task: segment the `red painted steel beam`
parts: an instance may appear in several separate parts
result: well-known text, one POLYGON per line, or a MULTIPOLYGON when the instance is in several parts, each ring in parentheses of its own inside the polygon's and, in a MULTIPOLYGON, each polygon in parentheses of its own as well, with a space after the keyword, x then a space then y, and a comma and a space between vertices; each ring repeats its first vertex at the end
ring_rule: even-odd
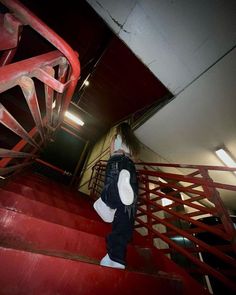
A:
POLYGON ((36 92, 34 83, 32 79, 26 76, 22 76, 19 80, 19 85, 21 88, 28 105, 37 128, 43 142, 44 140, 45 142, 45 136, 43 128, 43 123, 39 107, 38 100, 36 92))
MULTIPOLYGON (((38 72, 33 72, 37 69, 41 67, 50 66, 54 67, 60 64, 64 59, 62 55, 59 51, 54 51, 44 54, 21 61, 1 67, 0 68, 0 93, 5 91, 17 85, 18 85, 18 81, 22 76, 35 77, 37 74, 39 78, 38 72)), ((51 84, 56 90, 63 91, 63 85, 57 83, 60 83, 51 77, 47 77, 47 82, 51 84)))
MULTIPOLYGON (((140 163, 136 163, 137 166, 147 166, 162 167, 179 168, 187 168, 200 170, 203 169, 211 170, 230 171, 236 171, 236 168, 231 168, 224 166, 217 166, 203 165, 199 165, 181 164, 170 164, 160 163, 146 162, 142 162, 140 163)), ((138 170, 142 170, 144 169, 140 169, 138 170)), ((158 172, 157 170, 156 172, 158 172)), ((191 175, 190 173, 189 175, 191 175)))
POLYGON ((78 80, 80 76, 80 64, 78 58, 78 54, 58 35, 43 22, 35 15, 23 5, 19 2, 15 0, 1 0, 1 2, 11 10, 21 22, 28 25, 41 35, 58 49, 66 57, 69 62, 71 66, 71 70, 69 79, 70 83, 67 89, 66 94, 65 100, 63 103, 61 115, 64 116, 64 113, 67 109, 69 105, 71 98, 73 94, 78 80))
POLYGON ((64 172, 66 171, 56 166, 49 163, 38 158, 36 159, 35 160, 35 161, 48 167, 49 167, 54 170, 62 174, 66 173, 64 172))
MULTIPOLYGON (((28 143, 24 140, 20 140, 12 149, 12 151, 18 152, 22 150, 25 146, 28 143)), ((0 167, 6 167, 9 163, 11 160, 11 158, 5 158, 1 160, 0 161, 0 167)), ((35 126, 29 133, 29 136, 33 137, 35 134, 37 130, 35 126)), ((32 153, 33 154, 35 154, 37 151, 36 147, 32 153)))
POLYGON ((31 145, 35 147, 40 149, 40 147, 36 142, 27 132, 14 118, 0 102, 0 122, 9 129, 15 133, 31 145))
MULTIPOLYGON (((144 162, 136 162, 135 164, 136 166, 138 171, 149 171, 144 169, 146 167, 152 167, 150 166, 156 167, 160 167, 179 168, 185 168, 196 169, 201 170, 201 169, 221 171, 227 171, 229 172, 236 171, 236 168, 232 168, 224 166, 218 166, 200 165, 181 164, 170 164, 162 163, 144 162), (138 168, 140 166, 142 166, 142 168, 138 168)), ((106 166, 107 160, 101 160, 98 162, 102 163, 103 166, 106 166)), ((161 170, 154 170, 156 171, 150 170, 155 173, 162 172, 161 170)), ((191 176, 191 173, 187 175, 187 176, 191 176)), ((192 175, 195 175, 195 173, 193 172, 194 174, 192 175)), ((199 170, 198 173, 196 174, 199 174, 199 170)), ((185 177, 184 175, 181 176, 185 177)))
MULTIPOLYGON (((68 87, 71 81, 70 80, 68 81, 64 84, 54 78, 44 70, 40 68, 38 68, 34 70, 32 74, 35 77, 45 84, 46 84, 52 88, 59 93, 63 93, 68 87)), ((60 63, 66 63, 66 59, 65 58, 61 58, 60 63)))
MULTIPOLYGON (((211 195, 206 193, 208 192, 198 191, 200 190, 194 190, 191 188, 182 186, 178 186, 173 184, 171 184, 171 187, 177 190, 175 191, 178 192, 183 192, 187 194, 193 194, 204 197, 205 198, 209 198, 210 196, 211 195)), ((154 188, 148 191, 153 192, 154 192, 160 189, 161 188, 166 187, 170 187, 170 185, 162 185, 164 184, 159 181, 151 180, 148 182, 157 185, 159 185, 159 187, 154 188), (161 187, 160 185, 161 183, 161 187)), ((145 180, 144 182, 142 178, 139 182, 141 183, 145 183, 145 180)), ((142 189, 144 188, 140 187, 141 190, 144 190, 142 189)), ((141 194, 144 195, 145 193, 141 194)))
POLYGON ((36 155, 28 153, 20 152, 16 152, 11 150, 0 148, 0 157, 6 157, 19 158, 30 157, 34 158, 35 156, 36 155))
POLYGON ((26 162, 28 163, 24 163, 17 165, 15 165, 3 168, 0 168, 0 175, 7 175, 9 173, 14 172, 14 171, 25 167, 32 164, 34 162, 26 162))
MULTIPOLYGON (((49 135, 53 124, 52 120, 53 116, 53 104, 54 92, 53 88, 52 88, 46 84, 44 85, 45 97, 46 115, 46 120, 45 125, 46 125, 48 129, 48 133, 49 135)), ((44 69, 45 72, 49 75, 54 78, 55 74, 55 72, 54 68, 50 66, 46 66, 44 69)))
POLYGON ((0 49, 1 51, 5 50, 9 50, 17 47, 18 45, 20 33, 20 28, 23 24, 17 20, 12 14, 6 13, 4 15, 0 13, 0 32, 1 30, 0 39, 0 49))
POLYGON ((4 66, 10 63, 15 55, 15 54, 17 50, 15 47, 14 49, 10 49, 3 52, 0 58, 0 67, 4 66))
MULTIPOLYGON (((221 188, 223 189, 236 191, 236 187, 235 185, 231 185, 223 184, 212 181, 208 181, 207 179, 203 178, 195 177, 191 177, 184 175, 177 174, 171 173, 149 171, 147 170, 138 170, 138 173, 144 175, 154 176, 159 177, 166 179, 171 179, 186 182, 194 183, 200 185, 206 185, 210 187, 221 188)), ((236 171, 236 168, 229 168, 227 169, 217 169, 215 170, 229 171, 231 172, 236 171)), ((220 168, 225 168, 223 167, 222 167, 220 168)))
MULTIPOLYGON (((56 93, 56 100, 55 111, 57 115, 57 117, 54 121, 54 125, 57 126, 61 125, 60 124, 60 119, 63 121, 63 120, 64 119, 60 118, 60 114, 62 108, 63 96, 65 96, 61 93, 56 93)), ((62 63, 59 65, 58 74, 58 79, 61 83, 65 83, 66 79, 66 75, 68 71, 68 63, 62 63)))

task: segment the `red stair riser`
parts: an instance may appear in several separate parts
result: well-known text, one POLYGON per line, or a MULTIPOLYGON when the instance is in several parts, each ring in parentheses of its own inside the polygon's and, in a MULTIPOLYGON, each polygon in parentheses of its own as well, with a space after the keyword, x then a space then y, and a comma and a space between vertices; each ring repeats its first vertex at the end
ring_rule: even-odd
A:
MULTIPOLYGON (((95 234, 91 234, 48 222, 4 209, 0 209, 0 234, 2 245, 7 245, 10 247, 18 249, 39 250, 44 250, 65 253, 73 253, 82 256, 89 257, 98 261, 105 255, 106 251, 105 239, 95 234)), ((153 270, 154 266, 151 260, 151 252, 131 246, 128 247, 128 266, 140 270, 148 269, 153 270)))
POLYGON ((73 207, 74 208, 79 206, 79 208, 83 208, 85 210, 90 210, 91 213, 91 208, 93 203, 89 200, 79 197, 79 193, 78 192, 74 198, 68 198, 68 196, 60 190, 57 193, 56 191, 51 189, 47 189, 46 191, 38 190, 36 187, 27 185, 22 183, 13 182, 5 187, 3 189, 8 190, 16 192, 28 197, 29 198, 37 199, 39 201, 53 205, 62 204, 65 206, 73 207))
POLYGON ((44 184, 36 181, 31 181, 30 179, 26 178, 24 179, 15 179, 13 182, 17 184, 26 186, 33 187, 38 190, 44 192, 50 192, 54 195, 56 195, 60 198, 67 199, 71 201, 76 201, 76 191, 72 192, 68 191, 70 190, 65 190, 65 188, 59 184, 57 185, 53 184, 50 182, 44 184))
POLYGON ((105 239, 102 237, 73 229, 25 215, 4 209, 0 209, 0 236, 2 241, 11 247, 19 249, 23 249, 26 247, 33 250, 38 249, 44 250, 76 253, 85 256, 98 260, 105 255, 105 239))
MULTIPOLYGON (((69 212, 62 209, 57 208, 52 205, 44 204, 43 202, 39 202, 33 199, 31 194, 29 194, 30 199, 27 197, 22 196, 18 194, 0 189, 0 195, 1 193, 0 202, 0 206, 5 207, 12 208, 12 209, 25 214, 31 216, 51 222, 59 224, 76 229, 91 233, 95 233, 98 235, 105 237, 111 230, 111 225, 103 222, 97 215, 95 220, 91 219, 90 216, 85 217, 80 215, 69 212)), ((134 244, 143 245, 142 238, 134 231, 134 237, 133 242, 134 244)))
POLYGON ((20 195, 12 194, 4 194, 3 192, 0 198, 0 203, 1 207, 6 207, 21 213, 51 222, 87 232, 94 233, 101 236, 105 236, 110 230, 110 225, 100 222, 88 219, 79 215, 68 212, 61 209, 56 208, 43 203, 28 199, 20 195))
MULTIPOLYGON (((9 187, 5 187, 4 190, 7 191, 12 192, 23 195, 23 196, 32 200, 35 200, 49 205, 55 207, 77 214, 79 214, 83 216, 90 216, 91 219, 99 220, 98 216, 94 210, 91 210, 92 206, 91 204, 89 208, 84 208, 84 207, 74 203, 58 198, 50 194, 46 194, 46 193, 35 190, 29 187, 24 187, 26 186, 15 184, 13 184, 9 187)), ((0 190, 0 195, 4 194, 2 189, 0 189, 0 190)))
POLYGON ((149 294, 163 294, 167 295, 180 294, 180 284, 178 281, 165 278, 158 278, 158 277, 103 267, 97 265, 37 254, 9 249, 0 248, 0 263, 5 266, 0 268, 0 275, 1 295, 6 295, 45 294, 71 294, 90 295, 94 294, 99 295, 112 294, 127 295, 134 294, 138 295, 149 294))

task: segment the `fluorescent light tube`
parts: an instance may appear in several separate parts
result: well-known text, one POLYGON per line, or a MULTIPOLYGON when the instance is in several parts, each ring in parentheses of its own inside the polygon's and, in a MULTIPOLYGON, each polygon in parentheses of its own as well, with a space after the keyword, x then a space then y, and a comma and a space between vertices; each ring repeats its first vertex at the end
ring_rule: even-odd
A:
MULTIPOLYGON (((232 158, 225 150, 221 148, 222 149, 219 149, 215 151, 217 155, 226 166, 231 167, 236 167, 236 163, 232 158)), ((236 172, 236 171, 234 172, 235 174, 236 172)))
POLYGON ((67 111, 66 110, 65 115, 66 117, 77 124, 81 126, 85 125, 84 124, 84 122, 80 119, 71 113, 67 111))

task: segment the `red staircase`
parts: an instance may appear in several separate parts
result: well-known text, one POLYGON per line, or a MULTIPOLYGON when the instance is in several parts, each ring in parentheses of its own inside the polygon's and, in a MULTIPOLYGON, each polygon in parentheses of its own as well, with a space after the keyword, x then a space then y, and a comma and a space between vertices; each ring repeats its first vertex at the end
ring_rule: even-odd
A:
POLYGON ((133 243, 129 246, 127 256, 128 266, 126 270, 119 270, 100 266, 99 262, 106 252, 105 247, 105 235, 111 230, 110 225, 101 221, 94 211, 90 200, 83 195, 69 189, 38 174, 19 175, 0 190, 0 283, 1 287, 0 294, 126 294, 156 294, 160 292, 164 294, 201 294, 209 294, 182 270, 173 263, 157 250, 146 246, 146 240, 135 232, 133 243))
MULTIPOLYGON (((139 210, 136 219, 136 231, 132 243, 128 246, 127 259, 128 266, 126 271, 99 266, 99 262, 106 252, 105 237, 112 228, 101 221, 93 210, 91 199, 45 177, 35 173, 23 174, 21 170, 35 161, 46 164, 37 158, 39 152, 61 126, 64 114, 67 109, 80 75, 80 67, 77 53, 62 39, 17 0, 0 0, 10 13, 0 14, 0 93, 14 90, 16 86, 21 90, 19 99, 27 103, 27 108, 16 118, 15 106, 2 94, 3 102, 0 107, 1 138, 4 146, 0 148, 0 183, 4 179, 5 183, 0 188, 0 295, 31 294, 157 294, 186 294, 199 295, 209 294, 190 274, 199 279, 199 274, 216 278, 230 290, 234 292, 236 288, 234 281, 235 273, 235 257, 231 254, 235 249, 235 230, 228 214, 221 201, 218 190, 226 189, 236 192, 236 186, 214 182, 209 175, 209 167, 180 165, 169 165, 153 163, 139 164, 140 193, 139 210), (54 46, 56 50, 24 60, 14 62, 14 56, 19 43, 24 25, 28 25, 54 46), (196 238, 197 234, 206 232, 222 238, 225 243, 214 247, 196 238), (223 261, 224 265, 222 269, 216 269, 202 260, 200 254, 210 253, 223 261), (185 270, 168 258, 176 257, 176 253, 180 253, 192 262, 191 269, 185 270), (220 218, 221 223, 211 227, 197 219, 205 214, 220 218), (183 175, 164 172, 168 165, 179 169, 194 168, 193 172, 183 175), (185 248, 174 242, 174 238, 189 240, 185 248), (158 249, 154 245, 157 238, 165 243, 167 247, 158 249), (171 187, 173 192, 166 194, 159 192, 162 187, 171 187), (163 207, 160 202, 164 197, 173 203, 163 207), (186 230, 176 225, 180 220, 189 226, 186 230), (183 200, 175 196, 177 192, 186 194, 187 199, 183 200), (144 236, 138 233, 138 229, 145 229, 147 234, 144 236), (44 86, 40 92, 36 87, 39 82, 44 86), (189 207, 191 211, 179 210, 179 208, 189 207), (165 230, 157 230, 160 224, 165 230), (160 178, 165 179, 167 183, 160 182, 160 178), (210 207, 206 206, 206 201, 210 201, 210 207)), ((92 197, 97 198, 103 183, 105 164, 101 162, 94 166, 90 184, 92 197)), ((63 173, 61 169, 45 163, 52 168, 63 173)), ((234 168, 222 169, 232 174, 234 168)), ((212 168, 221 171, 221 167, 212 168)))

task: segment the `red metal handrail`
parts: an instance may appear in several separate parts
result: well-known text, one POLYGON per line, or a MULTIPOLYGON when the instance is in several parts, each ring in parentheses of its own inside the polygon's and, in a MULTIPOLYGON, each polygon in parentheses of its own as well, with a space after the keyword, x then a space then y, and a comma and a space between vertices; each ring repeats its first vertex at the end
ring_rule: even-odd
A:
MULTIPOLYGON (((135 226, 136 230, 143 235, 164 253, 172 257, 176 253, 180 254, 198 268, 198 272, 211 278, 214 277, 232 290, 236 290, 236 285, 232 279, 223 273, 229 273, 229 270, 235 271, 236 264, 235 255, 235 248, 236 234, 234 226, 226 208, 223 203, 218 188, 221 192, 221 196, 225 191, 236 192, 236 186, 231 184, 221 183, 217 182, 213 177, 216 175, 208 176, 216 171, 230 175, 236 171, 236 168, 232 168, 216 166, 190 165, 155 163, 137 163, 136 165, 139 181, 139 200, 135 226), (225 267, 216 269, 201 258, 206 254, 211 255, 225 267), (219 240, 220 245, 212 245, 205 240, 201 239, 200 234, 205 234, 219 240), (205 223, 202 217, 207 216, 217 218, 222 222, 211 226, 205 223), (171 171, 164 172, 160 169, 170 169, 177 168, 180 173, 171 171), (185 248, 178 243, 178 239, 186 242, 185 248), (165 205, 162 200, 168 200, 169 204, 165 205), (184 224, 185 228, 179 226, 180 221, 184 224), (165 193, 162 190, 168 188, 169 192, 165 193)), ((99 161, 93 167, 89 185, 91 191, 91 195, 94 199, 98 198, 103 187, 105 173, 105 169, 107 161, 99 161)))
MULTIPOLYGON (((23 151, 27 144, 34 146, 34 149, 29 153, 36 154, 42 143, 48 140, 52 132, 59 127, 63 119, 65 111, 68 107, 70 102, 80 75, 80 66, 77 53, 59 36, 35 15, 17 0, 0 0, 11 12, 7 13, 5 19, 9 19, 9 23, 4 26, 4 41, 12 37, 14 42, 8 42, 1 60, 0 75, 0 93, 12 88, 17 85, 20 86, 33 118, 36 126, 28 133, 17 120, 10 113, 1 103, 0 108, 0 122, 12 131, 22 138, 11 150, 17 152, 23 151), (12 59, 15 48, 18 44, 22 25, 28 25, 52 44, 59 50, 21 61, 16 63, 8 64, 12 59), (39 106, 36 88, 33 78, 42 82, 45 86, 45 101, 46 117, 42 116, 39 106), (8 34, 9 28, 14 28, 15 32, 12 34, 8 34), (53 119, 53 102, 56 103, 53 119), (57 66, 57 75, 54 71, 57 66)), ((3 169, 9 164, 12 158, 8 157, 1 160, 0 165, 3 169)))

